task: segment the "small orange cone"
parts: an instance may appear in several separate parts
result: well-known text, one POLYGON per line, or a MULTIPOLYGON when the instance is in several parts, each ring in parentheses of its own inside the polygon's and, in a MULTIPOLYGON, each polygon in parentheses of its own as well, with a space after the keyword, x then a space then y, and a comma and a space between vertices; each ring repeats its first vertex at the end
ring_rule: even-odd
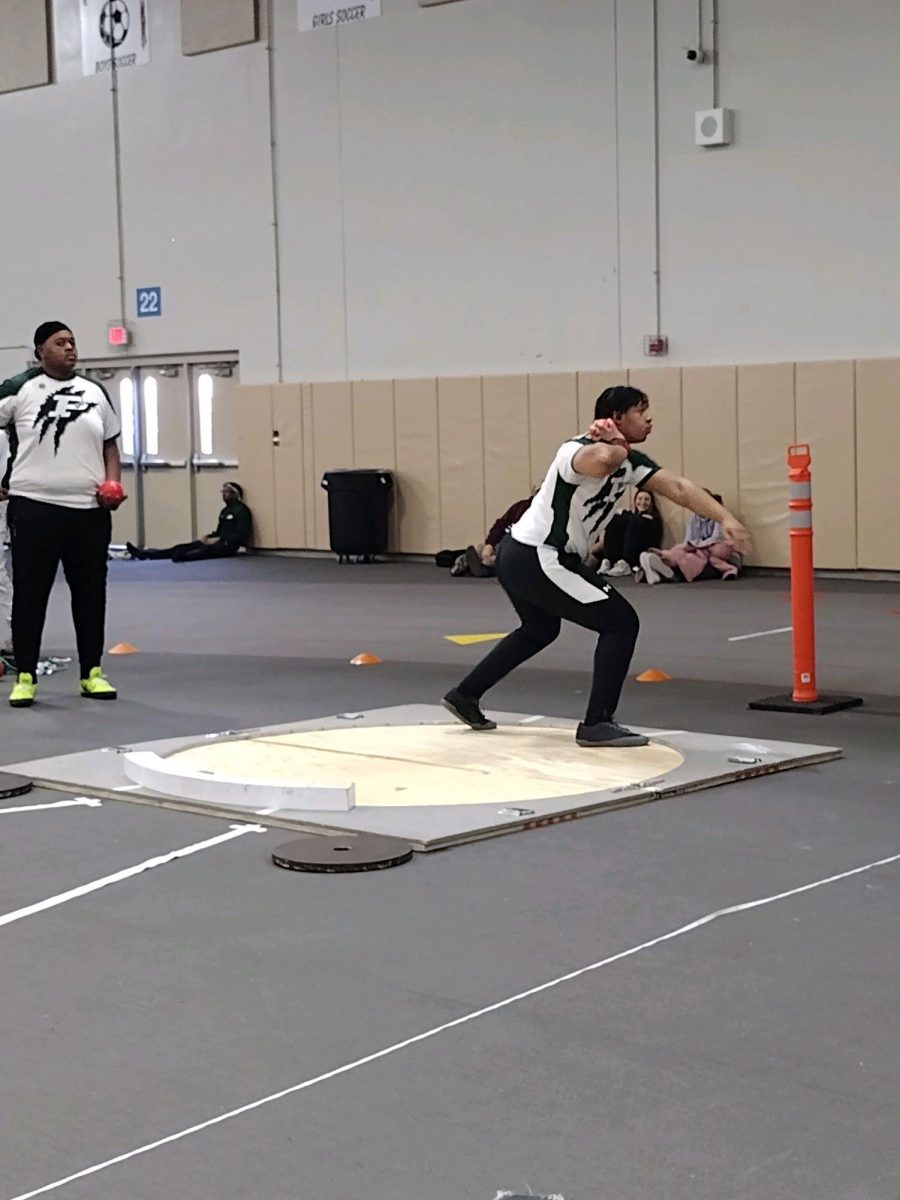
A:
POLYGON ((376 665, 382 663, 382 660, 377 656, 368 652, 364 652, 350 660, 351 665, 376 665))
POLYGON ((112 655, 125 655, 137 653, 140 651, 136 647, 128 643, 118 643, 109 648, 108 653, 112 655))
POLYGON ((662 670, 656 669, 649 669, 636 676, 638 682, 662 682, 671 681, 672 677, 662 670))

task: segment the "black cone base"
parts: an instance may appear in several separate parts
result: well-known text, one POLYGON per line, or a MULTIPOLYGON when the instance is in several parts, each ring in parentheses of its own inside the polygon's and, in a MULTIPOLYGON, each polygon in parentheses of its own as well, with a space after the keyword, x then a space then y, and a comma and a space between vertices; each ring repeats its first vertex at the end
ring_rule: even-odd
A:
POLYGON ((23 795, 31 791, 33 786, 32 780, 22 776, 4 773, 0 772, 0 799, 5 799, 23 795))
POLYGON ((789 712, 818 715, 823 715, 842 710, 863 705, 862 698, 839 694, 821 695, 814 701, 794 702, 791 693, 787 693, 749 702, 748 707, 754 710, 789 712))
POLYGON ((387 869, 408 862, 413 854, 411 846, 401 840, 378 835, 360 834, 332 836, 308 836, 281 845, 273 851, 273 861, 277 866, 291 870, 318 873, 350 873, 387 869))

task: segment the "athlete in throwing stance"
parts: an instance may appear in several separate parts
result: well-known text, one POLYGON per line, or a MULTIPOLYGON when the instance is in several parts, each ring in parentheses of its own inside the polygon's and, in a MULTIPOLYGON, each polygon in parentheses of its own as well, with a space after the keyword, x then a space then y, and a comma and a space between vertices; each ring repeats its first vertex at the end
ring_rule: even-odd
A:
POLYGON ((442 700, 445 707, 462 722, 481 732, 497 728, 482 712, 480 699, 492 686, 558 638, 563 618, 597 633, 592 685, 585 716, 575 735, 579 747, 645 746, 649 740, 614 721, 621 690, 631 662, 639 628, 637 612, 612 585, 585 565, 589 547, 612 517, 623 493, 629 484, 660 495, 701 516, 720 522, 727 538, 742 554, 748 549, 749 535, 741 523, 703 488, 665 470, 635 447, 645 442, 652 429, 648 397, 635 387, 619 386, 606 389, 595 403, 595 420, 585 435, 566 441, 557 452, 535 499, 498 547, 496 573, 522 623, 500 643, 442 700))

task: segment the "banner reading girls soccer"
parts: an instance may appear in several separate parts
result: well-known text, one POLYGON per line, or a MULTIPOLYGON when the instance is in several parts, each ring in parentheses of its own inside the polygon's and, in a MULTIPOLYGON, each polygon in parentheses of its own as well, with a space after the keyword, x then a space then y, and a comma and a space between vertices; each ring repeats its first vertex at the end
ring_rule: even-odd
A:
POLYGON ((150 62, 147 0, 81 0, 82 63, 84 76, 111 71, 114 58, 116 69, 145 64, 150 62))
POLYGON ((307 0, 298 0, 298 23, 300 31, 308 31, 317 29, 332 28, 381 15, 381 0, 307 0))

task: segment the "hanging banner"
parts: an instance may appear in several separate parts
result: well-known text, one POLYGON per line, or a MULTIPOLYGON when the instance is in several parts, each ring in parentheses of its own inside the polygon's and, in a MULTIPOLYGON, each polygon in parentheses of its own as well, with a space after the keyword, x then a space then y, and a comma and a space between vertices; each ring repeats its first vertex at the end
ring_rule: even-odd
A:
POLYGON ((298 0, 298 24, 301 32, 319 29, 332 28, 381 15, 381 0, 344 0, 340 3, 332 3, 328 0, 298 0))
POLYGON ((92 75, 112 70, 114 58, 117 70, 150 62, 147 6, 148 0, 81 0, 81 22, 83 75, 92 75))

